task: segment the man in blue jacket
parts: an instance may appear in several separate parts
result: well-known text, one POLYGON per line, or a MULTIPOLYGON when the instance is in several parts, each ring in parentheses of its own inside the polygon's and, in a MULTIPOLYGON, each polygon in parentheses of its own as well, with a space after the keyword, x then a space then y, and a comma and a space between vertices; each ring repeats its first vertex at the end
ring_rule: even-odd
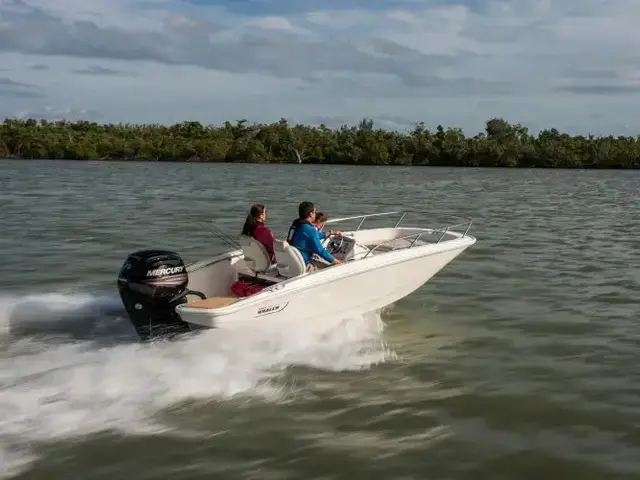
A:
POLYGON ((342 264, 343 262, 337 259, 326 250, 319 241, 327 235, 323 233, 321 235, 311 223, 315 220, 316 210, 313 203, 305 201, 299 205, 299 216, 291 225, 287 238, 288 243, 299 250, 307 266, 311 264, 313 254, 316 254, 331 264, 342 264))

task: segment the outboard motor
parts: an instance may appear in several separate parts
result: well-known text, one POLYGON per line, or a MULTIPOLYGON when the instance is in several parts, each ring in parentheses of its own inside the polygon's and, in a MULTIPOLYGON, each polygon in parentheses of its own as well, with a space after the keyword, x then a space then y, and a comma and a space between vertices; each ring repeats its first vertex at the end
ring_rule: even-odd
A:
POLYGON ((175 311, 176 306, 187 302, 186 295, 192 293, 205 298, 198 292, 192 292, 187 289, 188 277, 185 264, 180 256, 174 252, 163 250, 142 250, 129 255, 122 266, 118 276, 118 287, 121 298, 132 323, 142 341, 146 341, 159 336, 168 336, 189 331, 189 325, 181 319, 175 311))

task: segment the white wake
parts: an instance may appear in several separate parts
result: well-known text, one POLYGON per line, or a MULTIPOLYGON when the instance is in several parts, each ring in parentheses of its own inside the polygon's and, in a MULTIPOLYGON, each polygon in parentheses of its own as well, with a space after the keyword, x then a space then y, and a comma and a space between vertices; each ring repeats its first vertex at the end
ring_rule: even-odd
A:
POLYGON ((182 340, 140 345, 127 321, 118 297, 83 294, 50 294, 25 297, 0 296, 0 466, 0 479, 11 475, 34 459, 35 452, 26 447, 31 442, 45 442, 108 430, 142 434, 170 429, 152 416, 159 411, 189 398, 203 401, 227 399, 237 395, 249 395, 272 403, 288 397, 293 388, 282 381, 287 365, 302 365, 333 371, 361 369, 383 361, 390 355, 381 339, 383 324, 378 314, 348 319, 329 319, 321 325, 305 324, 304 319, 294 326, 235 332, 206 331, 182 340))

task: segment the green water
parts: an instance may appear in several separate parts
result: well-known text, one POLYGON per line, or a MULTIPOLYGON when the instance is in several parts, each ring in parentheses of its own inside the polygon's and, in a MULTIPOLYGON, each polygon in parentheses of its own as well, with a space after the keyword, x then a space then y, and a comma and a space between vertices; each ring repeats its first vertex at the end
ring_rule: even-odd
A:
POLYGON ((638 290, 640 275, 638 196, 640 176, 637 172, 303 166, 1 161, 0 166, 0 263, 0 478, 261 479, 612 479, 640 477, 640 314, 638 290), (328 318, 322 327, 306 324, 280 331, 267 328, 242 335, 213 331, 182 341, 158 345, 138 345, 123 315, 115 287, 116 273, 129 251, 148 246, 176 249, 189 261, 225 250, 208 229, 211 221, 236 234, 250 203, 266 203, 275 233, 283 236, 300 200, 310 199, 333 217, 403 208, 433 224, 446 212, 473 217, 477 243, 416 292, 376 316, 345 319, 328 318))

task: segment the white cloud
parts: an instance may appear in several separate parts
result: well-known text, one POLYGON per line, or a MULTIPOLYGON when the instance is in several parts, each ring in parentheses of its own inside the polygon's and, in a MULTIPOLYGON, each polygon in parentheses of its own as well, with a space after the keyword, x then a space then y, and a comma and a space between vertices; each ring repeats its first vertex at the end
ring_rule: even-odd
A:
POLYGON ((534 129, 553 127, 572 132, 635 134, 640 128, 636 106, 640 97, 640 33, 633 20, 640 15, 640 0, 586 0, 582 1, 516 0, 472 2, 412 1, 362 2, 305 1, 237 2, 248 6, 246 12, 179 0, 0 0, 0 116, 61 113, 84 114, 105 121, 146 122, 172 122, 194 119, 209 123, 245 118, 254 121, 271 121, 283 117, 302 122, 357 122, 363 115, 380 119, 380 126, 405 128, 413 122, 459 126, 474 134, 487 118, 501 116, 534 129))
POLYGON ((294 31, 298 31, 290 22, 287 18, 275 16, 266 16, 254 19, 253 19, 248 22, 249 25, 267 29, 281 30, 294 31))

